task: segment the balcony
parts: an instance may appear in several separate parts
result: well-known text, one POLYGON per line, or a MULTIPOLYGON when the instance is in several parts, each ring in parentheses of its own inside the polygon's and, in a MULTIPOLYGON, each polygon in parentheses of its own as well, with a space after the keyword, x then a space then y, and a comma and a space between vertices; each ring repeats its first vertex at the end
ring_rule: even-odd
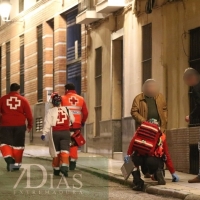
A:
POLYGON ((97 0, 96 11, 98 13, 111 13, 116 11, 125 6, 125 0, 97 0))
POLYGON ((97 0, 79 0, 78 9, 79 14, 77 15, 76 19, 76 23, 79 24, 89 24, 105 17, 105 14, 99 13, 96 12, 95 7, 95 6, 97 2, 97 0))

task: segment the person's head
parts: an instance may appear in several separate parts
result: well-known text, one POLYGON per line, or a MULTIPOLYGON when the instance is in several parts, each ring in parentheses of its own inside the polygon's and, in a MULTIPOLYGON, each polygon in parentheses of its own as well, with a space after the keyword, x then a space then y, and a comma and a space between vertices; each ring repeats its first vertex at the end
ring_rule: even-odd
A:
POLYGON ((197 85, 200 81, 200 74, 195 69, 191 68, 187 68, 184 73, 183 78, 184 82, 189 86, 193 86, 197 85))
POLYGON ((144 82, 143 87, 143 92, 145 96, 150 97, 155 97, 159 92, 159 88, 156 81, 153 79, 148 79, 144 82))
POLYGON ((51 97, 51 101, 54 107, 59 107, 61 104, 62 99, 60 95, 57 94, 59 93, 52 93, 51 97))
POLYGON ((75 90, 75 85, 71 83, 67 83, 65 86, 65 89, 66 91, 71 90, 75 90))
POLYGON ((20 93, 20 85, 16 83, 12 83, 10 86, 10 92, 16 92, 20 93))

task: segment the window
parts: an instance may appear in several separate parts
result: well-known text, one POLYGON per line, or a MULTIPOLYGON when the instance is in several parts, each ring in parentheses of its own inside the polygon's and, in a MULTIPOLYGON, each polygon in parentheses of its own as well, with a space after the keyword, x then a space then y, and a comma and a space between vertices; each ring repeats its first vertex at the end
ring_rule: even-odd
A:
POLYGON ((76 9, 71 12, 70 12, 66 15, 67 25, 67 61, 77 60, 77 59, 81 57, 81 26, 80 24, 76 24, 76 17, 78 13, 78 10, 76 9))
POLYGON ((152 77, 152 24, 148 24, 142 27, 142 79, 143 83, 148 79, 152 77))
POLYGON ((19 0, 19 13, 23 11, 24 9, 24 0, 19 0))
POLYGON ((21 35, 20 38, 20 91, 23 96, 24 94, 24 80, 25 82, 24 77, 24 35, 21 35))
POLYGON ((6 92, 9 93, 10 91, 10 42, 7 42, 6 45, 6 92))
POLYGON ((102 110, 102 77, 102 47, 95 49, 96 56, 95 61, 95 88, 96 92, 95 105, 95 110, 96 114, 95 118, 96 124, 96 136, 99 136, 100 134, 100 125, 102 110))
POLYGON ((54 54, 54 50, 55 52, 54 45, 55 38, 54 29, 54 19, 50 19, 52 20, 47 21, 48 24, 51 29, 52 37, 52 47, 51 45, 53 53, 52 55, 53 67, 52 65, 53 73, 52 71, 53 77, 53 81, 52 79, 53 84, 52 82, 53 86, 53 92, 55 89, 55 69, 54 54))
MULTIPOLYGON (((191 67, 195 69, 200 73, 200 27, 190 30, 190 56, 189 60, 190 66, 191 67)), ((191 93, 192 95, 192 91, 191 87, 189 92, 190 104, 190 111, 192 111, 194 109, 195 105, 194 98, 193 100, 191 93)), ((196 118, 195 121, 190 121, 190 125, 188 126, 196 126, 200 125, 200 119, 196 118)))
POLYGON ((37 75, 37 85, 38 95, 37 97, 38 101, 43 101, 43 44, 42 35, 43 29, 42 25, 41 25, 37 27, 37 68, 38 66, 37 75))
POLYGON ((74 84, 76 89, 76 91, 80 96, 81 94, 81 64, 80 60, 81 54, 81 26, 80 24, 76 24, 76 17, 78 13, 78 12, 77 8, 74 8, 74 9, 68 12, 65 17, 66 18, 67 26, 67 56, 66 54, 68 64, 67 67, 67 81, 74 84))
POLYGON ((0 45, 0 98, 2 95, 2 48, 0 45))

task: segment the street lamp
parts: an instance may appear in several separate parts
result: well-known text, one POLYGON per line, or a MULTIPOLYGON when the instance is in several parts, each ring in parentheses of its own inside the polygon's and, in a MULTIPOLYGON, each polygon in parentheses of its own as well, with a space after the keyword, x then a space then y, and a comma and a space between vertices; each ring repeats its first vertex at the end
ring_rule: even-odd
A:
POLYGON ((4 21, 9 21, 9 18, 11 9, 11 5, 9 0, 3 0, 0 5, 0 14, 3 22, 4 21))

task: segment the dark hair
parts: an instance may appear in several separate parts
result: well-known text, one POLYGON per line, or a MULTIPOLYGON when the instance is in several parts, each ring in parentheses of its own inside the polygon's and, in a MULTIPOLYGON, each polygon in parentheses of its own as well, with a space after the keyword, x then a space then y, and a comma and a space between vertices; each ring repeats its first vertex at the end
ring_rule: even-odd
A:
POLYGON ((53 94, 51 98, 52 98, 52 102, 53 106, 59 106, 60 105, 62 100, 61 96, 56 93, 54 94, 53 94))
POLYGON ((12 83, 10 86, 10 90, 11 92, 15 92, 19 90, 20 89, 20 85, 16 83, 12 83))
POLYGON ((65 90, 75 90, 75 88, 74 84, 70 83, 69 83, 65 85, 65 90))

